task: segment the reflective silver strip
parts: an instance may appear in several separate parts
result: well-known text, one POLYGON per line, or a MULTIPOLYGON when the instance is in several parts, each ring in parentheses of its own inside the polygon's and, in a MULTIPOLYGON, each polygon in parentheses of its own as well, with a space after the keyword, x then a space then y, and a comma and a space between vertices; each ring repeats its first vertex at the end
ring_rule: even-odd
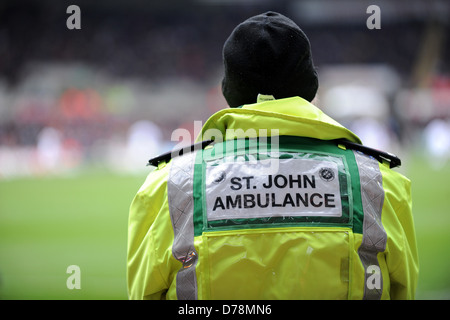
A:
POLYGON ((358 250, 358 253, 365 270, 364 295, 363 299, 381 299, 383 288, 383 281, 381 272, 374 277, 379 277, 375 283, 377 285, 368 284, 368 278, 373 276, 373 270, 380 271, 379 262, 377 258, 377 254, 384 251, 386 247, 387 237, 381 221, 381 216, 384 199, 384 190, 382 184, 382 175, 380 171, 378 161, 357 151, 353 151, 355 156, 359 171, 361 188, 362 205, 364 213, 363 230, 363 236, 361 245, 358 250))
POLYGON ((193 183, 194 163, 197 151, 189 154, 174 158, 171 162, 171 167, 167 184, 169 210, 174 233, 174 240, 172 249, 172 253, 175 258, 183 264, 178 272, 176 278, 176 286, 177 298, 180 300, 197 300, 197 282, 195 270, 198 255, 194 247, 193 202, 193 183))

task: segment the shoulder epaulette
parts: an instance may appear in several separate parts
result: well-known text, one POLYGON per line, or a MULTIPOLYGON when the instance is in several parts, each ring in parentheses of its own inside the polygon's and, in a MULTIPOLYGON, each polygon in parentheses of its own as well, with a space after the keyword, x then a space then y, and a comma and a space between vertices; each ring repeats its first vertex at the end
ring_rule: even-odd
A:
POLYGON ((395 155, 388 152, 383 151, 365 146, 360 144, 354 143, 344 139, 340 139, 335 141, 349 149, 355 150, 371 156, 378 160, 378 161, 382 163, 388 161, 391 169, 393 168, 401 166, 401 159, 395 155))
MULTIPOLYGON (((401 166, 401 159, 394 154, 369 147, 360 144, 354 143, 344 139, 336 140, 337 144, 343 145, 348 149, 356 150, 373 157, 382 163, 386 161, 389 162, 390 168, 393 168, 401 166)), ((207 146, 211 144, 214 140, 205 140, 191 145, 186 147, 164 153, 160 155, 149 160, 147 165, 157 166, 162 162, 168 162, 174 157, 180 156, 187 153, 193 152, 197 150, 203 149, 207 146)))
POLYGON ((149 160, 147 164, 148 165, 154 166, 158 166, 160 162, 168 162, 174 157, 180 156, 187 153, 193 152, 197 150, 203 149, 207 146, 213 142, 213 140, 206 140, 201 142, 195 143, 189 146, 171 151, 162 154, 149 160))

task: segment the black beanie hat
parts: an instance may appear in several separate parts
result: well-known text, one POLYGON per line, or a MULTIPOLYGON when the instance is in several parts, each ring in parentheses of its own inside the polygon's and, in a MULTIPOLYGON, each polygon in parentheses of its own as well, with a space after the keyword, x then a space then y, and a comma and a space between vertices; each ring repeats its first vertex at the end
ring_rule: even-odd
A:
POLYGON ((299 96, 311 102, 315 96, 318 88, 318 79, 312 58, 309 40, 302 30, 290 19, 278 13, 270 11, 248 19, 237 26, 226 41, 223 48, 223 58, 225 73, 222 83, 222 92, 230 107, 237 107, 242 105, 256 103, 257 94, 272 95, 277 99, 299 96))

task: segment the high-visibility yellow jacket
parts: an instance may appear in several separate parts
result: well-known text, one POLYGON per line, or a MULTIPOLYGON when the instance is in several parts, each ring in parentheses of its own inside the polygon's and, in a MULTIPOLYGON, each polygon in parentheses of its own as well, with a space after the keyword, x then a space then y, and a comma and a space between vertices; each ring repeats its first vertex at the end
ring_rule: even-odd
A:
POLYGON ((127 266, 129 299, 414 299, 418 276, 418 258, 411 206, 410 181, 390 167, 387 161, 378 161, 373 157, 346 147, 336 139, 360 143, 358 137, 299 96, 222 110, 213 115, 204 125, 200 139, 215 138, 214 145, 160 163, 149 175, 130 206, 127 266))

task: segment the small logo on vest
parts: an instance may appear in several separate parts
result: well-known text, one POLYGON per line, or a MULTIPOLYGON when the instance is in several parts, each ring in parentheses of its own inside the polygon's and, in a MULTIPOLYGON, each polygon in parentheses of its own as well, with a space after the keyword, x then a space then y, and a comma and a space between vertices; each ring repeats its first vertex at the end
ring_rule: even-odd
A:
POLYGON ((329 182, 333 180, 335 176, 333 170, 329 168, 322 168, 321 170, 320 168, 319 174, 321 179, 327 182, 329 182))

